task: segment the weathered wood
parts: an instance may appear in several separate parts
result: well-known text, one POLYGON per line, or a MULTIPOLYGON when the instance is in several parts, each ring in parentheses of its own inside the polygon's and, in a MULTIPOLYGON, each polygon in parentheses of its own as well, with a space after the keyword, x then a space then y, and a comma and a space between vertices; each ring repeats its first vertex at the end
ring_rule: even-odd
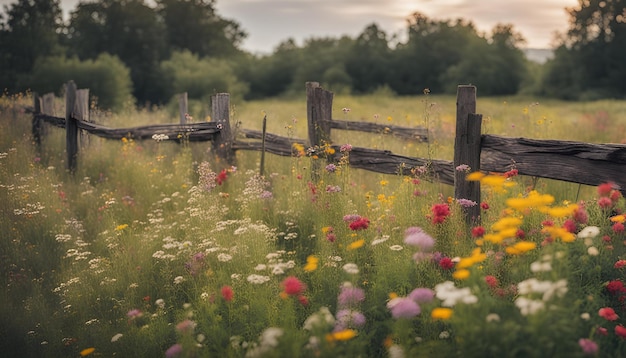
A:
POLYGON ((373 133, 387 134, 392 136, 425 142, 428 141, 428 130, 419 127, 413 128, 391 125, 387 125, 369 122, 347 121, 334 119, 328 122, 331 128, 336 129, 359 131, 373 133))
POLYGON ((55 116, 56 115, 55 106, 55 97, 54 93, 47 93, 43 95, 43 101, 41 109, 41 113, 44 114, 51 116, 55 116))
POLYGON ((185 92, 183 93, 178 96, 179 108, 179 112, 180 124, 184 126, 187 122, 188 110, 188 94, 189 93, 185 92))
POLYGON ((319 86, 318 82, 306 82, 307 108, 307 117, 309 146, 313 147, 331 143, 330 135, 331 129, 330 121, 332 120, 332 113, 333 93, 325 90, 319 86))
POLYGON ((87 131, 92 134, 109 139, 115 139, 130 138, 140 140, 147 139, 151 139, 154 134, 163 134, 169 136, 168 140, 179 141, 180 137, 184 137, 191 141, 201 141, 212 140, 216 133, 220 132, 217 123, 210 122, 190 123, 184 126, 176 124, 153 125, 127 128, 109 128, 90 122, 78 121, 79 128, 87 131))
POLYGON ((219 130, 212 143, 213 145, 213 149, 217 157, 224 160, 229 164, 233 164, 235 158, 232 148, 233 138, 230 126, 230 98, 228 93, 218 93, 212 97, 212 121, 216 123, 219 130))
POLYGON ((72 174, 75 172, 77 164, 78 148, 78 130, 77 121, 74 117, 76 98, 76 85, 72 80, 66 84, 65 97, 66 110, 65 114, 66 136, 66 144, 67 160, 66 167, 72 174))
MULTIPOLYGON (((306 141, 303 139, 297 139, 289 137, 280 136, 270 133, 266 133, 265 138, 266 142, 280 144, 292 147, 291 146, 295 143, 306 145, 306 141)), ((247 129, 239 129, 239 133, 244 134, 245 138, 256 139, 263 139, 263 133, 262 131, 247 129)))
MULTIPOLYGON (((77 120, 82 121, 90 122, 89 107, 89 89, 79 89, 76 93, 76 99, 74 111, 74 116, 77 120)), ((80 145, 81 149, 86 149, 89 144, 89 137, 87 131, 81 130, 79 135, 80 139, 80 145)))
POLYGON ((267 132, 266 130, 267 120, 267 116, 264 116, 262 126, 262 139, 261 137, 262 143, 261 141, 262 147, 261 153, 260 168, 259 174, 262 178, 264 175, 265 160, 266 142, 266 136, 267 132))
POLYGON ((499 172, 505 172, 513 168, 517 169, 519 174, 559 180, 595 186, 607 182, 612 182, 620 186, 622 192, 626 192, 626 145, 610 144, 592 144, 572 141, 540 140, 521 138, 512 138, 490 135, 482 135, 481 170, 499 172))
MULTIPOLYGON (((480 142, 482 115, 475 115, 476 107, 476 86, 460 85, 457 89, 457 99, 456 128, 453 165, 455 169, 462 165, 467 165, 471 171, 478 171, 481 165, 480 160, 480 142)), ((456 199, 465 199, 473 201, 476 205, 468 207, 463 207, 468 224, 471 224, 479 220, 480 210, 480 182, 476 181, 469 181, 465 180, 467 172, 463 170, 454 170, 454 193, 456 199)))
MULTIPOLYGON (((425 170, 425 177, 430 177, 439 182, 450 185, 454 185, 454 171, 452 162, 448 161, 409 157, 394 154, 389 151, 357 147, 353 147, 349 154, 349 163, 351 168, 360 168, 375 172, 386 174, 401 174, 408 175, 413 169, 417 169, 421 171, 425 170)), ((334 160, 338 161, 341 157, 340 146, 332 146, 335 150, 334 160)))
POLYGON ((35 149, 38 156, 40 155, 41 151, 41 140, 42 136, 43 120, 36 115, 40 114, 43 100, 41 99, 37 93, 33 93, 34 107, 34 113, 32 121, 32 132, 33 140, 35 144, 35 149))

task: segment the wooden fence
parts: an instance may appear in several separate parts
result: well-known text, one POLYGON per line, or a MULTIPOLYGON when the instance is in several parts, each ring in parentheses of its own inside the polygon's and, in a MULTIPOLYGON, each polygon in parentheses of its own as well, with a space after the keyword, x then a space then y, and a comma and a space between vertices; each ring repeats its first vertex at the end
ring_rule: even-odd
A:
MULTIPOLYGON (((456 131, 453 162, 403 156, 384 150, 377 150, 353 146, 349 156, 349 166, 386 174, 397 174, 408 173, 415 169, 424 170, 437 181, 454 186, 455 198, 471 200, 480 204, 480 183, 465 181, 465 172, 454 169, 463 164, 474 170, 502 173, 516 168, 519 174, 595 186, 607 182, 613 182, 624 194, 626 189, 626 145, 608 144, 593 144, 570 141, 522 139, 481 134, 482 115, 476 113, 476 87, 460 85, 457 91, 456 131)), ((88 104, 88 90, 78 90, 72 81, 67 84, 65 119, 50 115, 51 94, 40 98, 36 95, 33 122, 33 137, 37 146, 41 145, 43 121, 66 129, 67 167, 73 173, 77 164, 79 129, 104 138, 113 139, 130 138, 137 139, 151 139, 154 134, 165 134, 169 140, 210 141, 215 154, 230 163, 234 160, 234 153, 238 150, 255 150, 270 153, 283 156, 294 156, 293 144, 297 143, 308 148, 332 147, 336 152, 327 159, 335 162, 341 157, 340 146, 332 144, 331 129, 337 129, 381 133, 421 141, 429 140, 427 129, 383 125, 367 122, 341 121, 332 118, 333 93, 325 90, 315 82, 306 83, 308 139, 296 139, 265 133, 265 125, 262 131, 246 129, 238 129, 243 139, 234 136, 230 124, 230 112, 229 93, 220 93, 212 96, 212 122, 187 123, 186 112, 187 94, 180 95, 180 123, 116 129, 107 128, 89 121, 88 104)), ((465 209, 468 223, 479 219, 480 207, 476 205, 465 209)))

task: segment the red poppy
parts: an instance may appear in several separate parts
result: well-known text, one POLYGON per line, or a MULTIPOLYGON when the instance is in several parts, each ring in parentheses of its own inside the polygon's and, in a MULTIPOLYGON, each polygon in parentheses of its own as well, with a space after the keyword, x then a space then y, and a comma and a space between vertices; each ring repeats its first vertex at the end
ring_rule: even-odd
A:
POLYGON ((619 317, 612 308, 608 307, 604 307, 606 308, 601 308, 598 313, 600 317, 610 321, 614 321, 618 319, 619 317))
POLYGON ((293 276, 288 276, 282 283, 282 285, 286 294, 294 296, 302 294, 306 288, 305 284, 303 283, 297 278, 293 276))
POLYGON ((626 327, 625 327, 622 325, 618 325, 616 326, 615 327, 615 334, 620 337, 622 338, 626 338, 626 327))
POLYGON ((481 226, 477 226, 477 227, 472 228, 472 236, 478 238, 478 237, 482 237, 485 233, 485 229, 481 226))
POLYGON ((221 185, 226 181, 227 177, 227 171, 228 170, 224 169, 217 175, 216 180, 217 184, 220 185, 221 185))
POLYGON ((234 292, 231 286, 226 285, 221 288, 221 294, 225 301, 230 302, 234 297, 234 292))

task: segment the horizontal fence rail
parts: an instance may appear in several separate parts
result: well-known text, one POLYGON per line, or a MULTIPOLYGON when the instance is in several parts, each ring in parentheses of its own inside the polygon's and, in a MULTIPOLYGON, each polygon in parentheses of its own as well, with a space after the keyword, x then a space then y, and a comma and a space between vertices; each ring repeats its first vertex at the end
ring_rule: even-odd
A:
MULTIPOLYGON (((456 129, 453 161, 419 158, 398 155, 386 150, 352 147, 349 156, 349 166, 378 173, 408 175, 417 173, 442 183, 454 186, 455 198, 480 202, 480 183, 465 181, 466 172, 455 170, 459 165, 467 165, 474 171, 503 173, 515 168, 522 175, 558 180, 593 186, 609 182, 614 183, 622 193, 626 192, 626 145, 610 144, 592 144, 583 142, 513 138, 481 134, 482 115, 476 113, 476 86, 459 85, 457 93, 456 129)), ((342 156, 339 145, 332 144, 331 129, 360 131, 394 136, 423 143, 429 140, 428 129, 417 127, 413 128, 372 123, 332 119, 333 93, 322 89, 317 82, 306 82, 308 138, 304 139, 281 136, 265 132, 266 117, 263 123, 263 131, 241 128, 231 131, 229 94, 223 93, 212 96, 212 122, 187 123, 187 93, 179 95, 180 123, 122 128, 110 128, 88 121, 88 90, 77 90, 72 81, 66 87, 66 117, 62 118, 51 115, 53 95, 48 94, 41 98, 35 95, 35 104, 33 112, 33 139, 39 147, 43 133, 43 122, 66 129, 68 160, 68 170, 74 171, 76 163, 78 130, 107 139, 133 138, 139 140, 152 139, 154 135, 162 135, 159 140, 182 141, 210 141, 215 155, 231 163, 237 150, 261 151, 261 173, 263 173, 265 152, 285 157, 300 155, 303 147, 313 151, 329 147, 334 149, 334 154, 326 155, 327 162, 338 162, 342 156)), ((464 209, 468 224, 479 220, 479 205, 464 209)), ((320 171, 322 159, 313 163, 313 172, 320 171)))

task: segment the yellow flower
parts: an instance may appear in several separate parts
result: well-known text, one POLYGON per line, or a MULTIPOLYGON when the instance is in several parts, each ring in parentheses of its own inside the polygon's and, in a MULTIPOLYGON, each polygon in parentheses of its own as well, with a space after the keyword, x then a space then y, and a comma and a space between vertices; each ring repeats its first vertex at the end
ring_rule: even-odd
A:
POLYGON ((527 241, 520 241, 518 242, 512 246, 506 248, 505 251, 509 254, 515 255, 519 255, 532 250, 536 248, 536 243, 527 241))
POLYGON ((390 294, 388 295, 390 300, 397 298, 399 296, 394 292, 390 292, 392 293, 388 293, 390 294))
POLYGON ((470 271, 466 269, 462 269, 455 271, 452 276, 454 277, 453 278, 460 280, 464 280, 468 278, 470 275, 470 271))
POLYGON ((330 232, 332 232, 334 230, 333 227, 329 226, 325 226, 327 227, 322 227, 322 233, 327 234, 330 232))
POLYGON ((502 231, 510 228, 514 228, 516 229, 522 224, 522 220, 518 218, 514 217, 504 217, 495 222, 491 227, 491 229, 495 231, 502 231))
POLYGON ((115 231, 120 231, 125 229, 130 225, 126 224, 120 224, 122 225, 118 225, 115 229, 115 231))
POLYGON ((446 320, 450 319, 453 313, 453 310, 449 308, 435 308, 431 313, 431 318, 436 319, 442 320, 446 320))
POLYGON ((383 187, 387 185, 388 185, 389 182, 386 180, 382 180, 378 183, 383 187))
POLYGON ((356 331, 352 329, 344 329, 344 330, 331 333, 326 335, 326 339, 330 342, 335 341, 345 341, 349 340, 353 338, 357 335, 357 331, 356 331))
POLYGON ((478 181, 485 177, 485 174, 481 172, 474 172, 467 175, 466 178, 467 181, 478 181))
POLYGON ((304 271, 306 272, 310 272, 314 271, 318 268, 318 264, 319 260, 316 256, 312 255, 311 255, 307 257, 307 263, 304 267, 304 271))
POLYGON ((626 220, 626 216, 624 215, 617 215, 612 217, 609 219, 613 222, 620 223, 624 223, 626 220))
POLYGON ((95 348, 91 347, 92 348, 87 348, 83 350, 80 352, 80 356, 83 357, 89 355, 95 351, 95 348))
POLYGON ((364 239, 360 239, 349 244, 347 247, 348 250, 352 250, 357 249, 365 245, 365 241, 364 239))
POLYGON ((554 218, 561 218, 571 216, 578 209, 578 205, 574 204, 571 204, 564 207, 560 207, 548 208, 545 211, 548 215, 554 218))
POLYGON ((559 238, 564 242, 571 242, 575 241, 576 237, 574 234, 566 230, 566 229, 562 227, 546 226, 548 227, 544 227, 541 231, 543 233, 547 233, 553 237, 554 239, 559 238))

